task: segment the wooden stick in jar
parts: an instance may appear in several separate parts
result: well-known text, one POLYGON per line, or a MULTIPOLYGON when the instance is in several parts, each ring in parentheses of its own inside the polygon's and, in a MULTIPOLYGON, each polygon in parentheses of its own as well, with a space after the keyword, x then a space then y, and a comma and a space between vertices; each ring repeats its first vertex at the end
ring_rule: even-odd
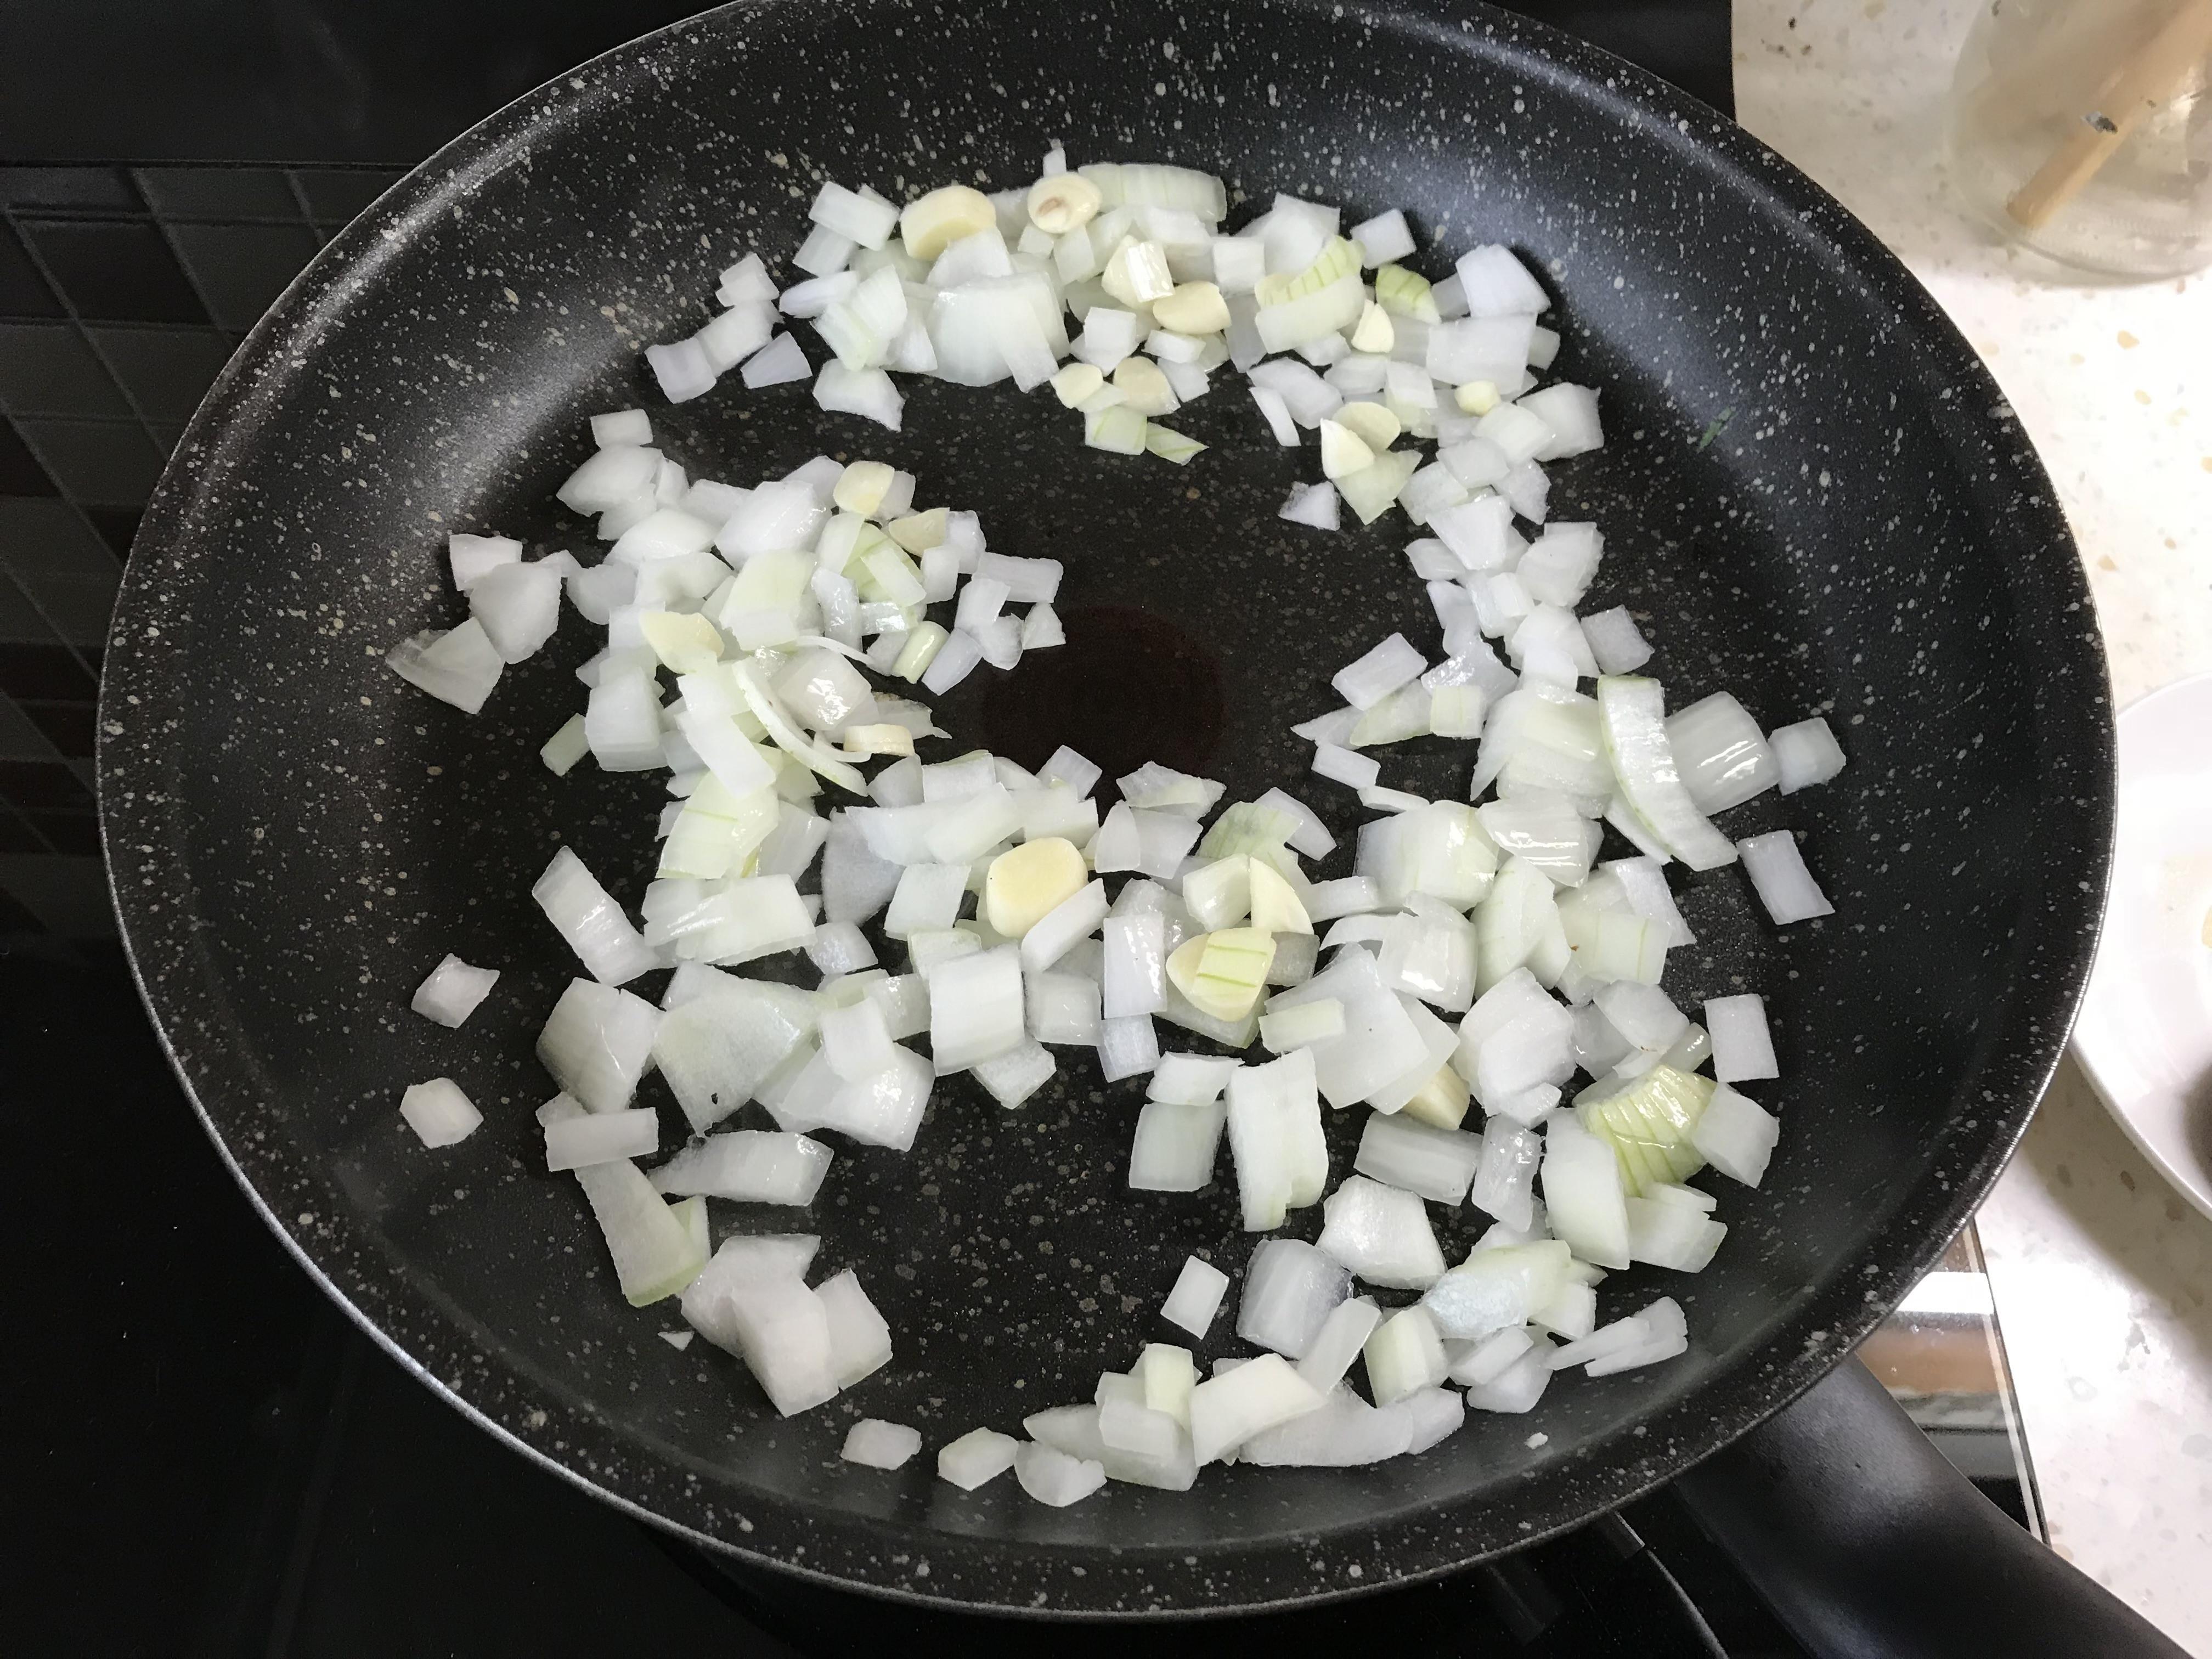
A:
POLYGON ((2212 45, 2212 0, 2184 0, 2167 21, 2107 78, 2099 89, 2095 107, 2081 114, 2080 125, 2006 204, 2009 216, 2027 229, 2042 228, 2088 183, 2131 135, 2144 116, 2175 93, 2212 45))

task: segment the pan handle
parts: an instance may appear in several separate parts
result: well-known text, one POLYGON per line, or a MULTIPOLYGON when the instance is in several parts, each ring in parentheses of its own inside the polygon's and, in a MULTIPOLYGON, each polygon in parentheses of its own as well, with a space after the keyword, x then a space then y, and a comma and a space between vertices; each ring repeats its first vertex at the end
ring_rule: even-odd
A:
POLYGON ((1823 1659, 1969 1659, 1972 1655, 2005 1655, 2009 1659, 2187 1659, 2185 1650, 1990 1504, 1934 1447, 1868 1369, 1853 1357, 1786 1409, 1680 1479, 1674 1488, 1705 1530, 1808 1651, 1823 1659))

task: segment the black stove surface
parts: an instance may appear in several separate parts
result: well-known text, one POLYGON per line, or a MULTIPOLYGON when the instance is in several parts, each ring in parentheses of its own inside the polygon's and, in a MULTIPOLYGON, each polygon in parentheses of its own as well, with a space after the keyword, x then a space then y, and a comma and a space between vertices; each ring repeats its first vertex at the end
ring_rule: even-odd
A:
MULTIPOLYGON (((0 1480, 9 1547, 0 1553, 7 1651, 29 1655, 501 1656, 709 1651, 840 1655, 892 1641, 926 1652, 1046 1639, 1069 1656, 1127 1646, 1127 1627, 1039 1626, 953 1615, 841 1594, 702 1554, 596 1500, 491 1440, 419 1384, 328 1303, 246 1204, 174 1084, 115 947, 15 932, 0 902, 0 1150, 15 1179, 0 1218, 12 1314, 0 1480)), ((547 75, 691 8, 574 3, 325 8, 313 3, 40 6, 0 2, 0 163, 195 161, 288 165, 408 161, 547 75)), ((1571 1535, 1445 1582, 1253 1620, 1146 1627, 1137 1639, 1165 1654, 1253 1638, 1302 1652, 1329 1641, 1386 1641, 1400 1653, 1788 1656, 1802 1653, 1664 1492, 1571 1535)), ((1561 0, 1516 7, 1575 30, 1729 107, 1727 0, 1656 0, 1644 6, 1561 0)))

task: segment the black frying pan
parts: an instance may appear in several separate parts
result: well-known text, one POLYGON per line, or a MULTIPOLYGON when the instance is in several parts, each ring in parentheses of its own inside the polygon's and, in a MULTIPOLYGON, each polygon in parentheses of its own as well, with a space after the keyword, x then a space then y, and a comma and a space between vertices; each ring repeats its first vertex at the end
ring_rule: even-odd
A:
MULTIPOLYGON (((558 79, 448 146, 324 252, 256 331, 197 416, 148 514, 118 612, 100 716, 103 823, 126 940, 176 1065, 249 1190, 313 1272, 395 1352, 498 1434, 610 1498, 702 1540, 848 1584, 975 1606, 1088 1613, 1278 1605, 1431 1575, 1577 1524, 1720 1449, 1825 1374, 1934 1261, 2009 1154, 2067 1034, 2103 895, 2112 799, 2105 670, 2083 580, 2045 477, 1996 387, 1922 290, 1836 204, 1735 127, 1622 64, 1491 10, 1286 3, 1219 10, 1115 0, 1079 11, 765 0, 675 27, 558 79), (779 1422, 731 1362, 654 1338, 675 1316, 624 1306, 572 1182, 543 1173, 532 1108, 549 1091, 530 1042, 573 964, 526 894, 558 836, 634 900, 647 875, 657 779, 544 772, 535 748, 580 700, 571 671, 592 644, 573 626, 471 720, 402 685, 380 661, 393 640, 458 616, 438 555, 447 531, 492 528, 580 550, 592 544, 547 497, 586 449, 585 414, 641 400, 690 470, 746 483, 826 449, 913 468, 927 499, 980 508, 995 546, 1066 559, 1069 647, 961 687, 939 715, 953 732, 1031 762, 1067 740, 1117 772, 1153 757, 1255 793, 1304 764, 1287 724, 1326 706, 1328 674, 1393 628, 1434 638, 1396 526, 1320 538, 1273 516, 1310 461, 1269 444, 1232 377, 1188 413, 1211 450, 1188 471, 1083 451, 1075 421, 1009 392, 914 386, 902 434, 816 412, 802 386, 661 406, 636 353, 704 319, 714 271, 746 246, 785 254, 821 175, 901 192, 957 176, 1024 183, 1054 139, 1079 158, 1165 158, 1370 212, 1401 204, 1443 249, 1495 239, 1529 251, 1559 299, 1563 373, 1604 388, 1608 447, 1558 471, 1553 511, 1607 529, 1601 603, 1646 611, 1676 702, 1728 686, 1771 725, 1825 711, 1853 760, 1836 785, 1739 811, 1734 832, 1796 826, 1840 915, 1778 934, 1732 868, 1676 883, 1700 943, 1669 967, 1676 997, 1764 990, 1783 1034, 1782 1150, 1761 1191, 1721 1187, 1729 1248, 1694 1279, 1638 1271, 1607 1285, 1608 1310, 1676 1293, 1694 1334, 1685 1359, 1604 1382, 1565 1381, 1531 1419, 1480 1417, 1434 1452, 1368 1471, 1220 1471, 1185 1496, 1117 1486, 1066 1512, 1032 1504, 1006 1480, 969 1497, 933 1480, 927 1456, 888 1477, 835 1462, 850 1407, 951 1435, 1077 1398, 1158 1330, 1152 1313, 1187 1250, 1240 1265, 1249 1247, 1228 1196, 1132 1195, 1121 1184, 1137 1087, 1100 1088, 1080 1060, 1019 1114, 1002 1114, 963 1078, 941 1087, 913 1154, 846 1150, 815 1214, 828 1267, 856 1265, 899 1334, 896 1363, 834 1408, 779 1422), (447 949, 504 969, 497 996, 459 1034, 410 1016, 405 995, 447 949), (489 1110, 486 1128, 453 1152, 424 1152, 395 1115, 403 1085, 450 1073, 489 1110)), ((1390 771, 1425 793, 1459 793, 1467 756, 1426 741, 1390 771)), ((1357 1113, 1331 1123, 1335 1169, 1347 1169, 1357 1113)), ((786 1225, 721 1205, 722 1229, 786 1225)), ((1342 791, 1304 790, 1346 830, 1342 791)), ((1443 1226, 1462 1249, 1482 1223, 1469 1212, 1443 1226)))

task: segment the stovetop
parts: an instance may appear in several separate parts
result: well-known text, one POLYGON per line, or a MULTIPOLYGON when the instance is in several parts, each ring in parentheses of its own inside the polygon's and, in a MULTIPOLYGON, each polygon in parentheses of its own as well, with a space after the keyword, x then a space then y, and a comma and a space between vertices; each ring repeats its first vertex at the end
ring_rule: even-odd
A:
MULTIPOLYGON (((89 807, 90 702, 118 563, 162 456, 230 348, 307 257, 405 163, 546 75, 690 9, 580 3, 176 8, 146 3, 11 13, 0 67, 0 1148, 15 1178, 0 1219, 13 1316, 0 1483, 13 1522, 0 1567, 9 1652, 85 1655, 628 1654, 672 1650, 842 1654, 892 1639, 924 1650, 1035 1638, 1024 1629, 842 1595, 699 1553, 507 1450, 421 1386, 327 1302, 243 1200, 172 1079, 109 933, 89 807)), ((1664 1491, 1575 1534, 1442 1583, 1236 1624, 1235 1637, 1291 1644, 1380 1639, 1403 1653, 1781 1656, 1802 1652, 1664 1491)), ((1971 1234, 1862 1352, 1950 1457, 2026 1526, 2038 1517, 1971 1234)), ((1518 8, 1573 28, 1728 106, 1727 0, 1659 0, 1642 7, 1535 0, 1518 8)), ((1231 1632, 1220 1624, 1144 1629, 1148 1647, 1214 1652, 1231 1632)), ((1126 1646, 1127 1631, 1056 1626, 1048 1639, 1070 1655, 1126 1646)))

